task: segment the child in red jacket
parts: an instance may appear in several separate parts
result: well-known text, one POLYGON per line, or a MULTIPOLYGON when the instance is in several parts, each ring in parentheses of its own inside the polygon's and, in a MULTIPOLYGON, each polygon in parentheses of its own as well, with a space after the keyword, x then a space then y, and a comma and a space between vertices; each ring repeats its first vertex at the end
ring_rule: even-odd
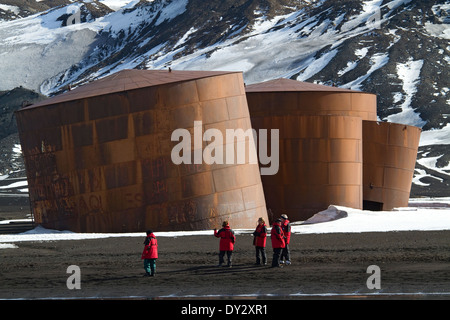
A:
POLYGON ((232 253, 234 249, 235 238, 234 231, 230 227, 228 221, 224 221, 220 230, 214 229, 214 236, 220 238, 219 249, 219 266, 222 266, 224 262, 224 257, 226 251, 227 254, 228 262, 227 266, 231 268, 232 257, 232 253))
POLYGON ((145 246, 143 251, 141 257, 144 261, 144 268, 146 272, 144 276, 154 276, 155 274, 156 264, 156 260, 158 257, 158 248, 156 236, 154 235, 152 230, 147 230, 146 232, 147 236, 144 243, 145 246))

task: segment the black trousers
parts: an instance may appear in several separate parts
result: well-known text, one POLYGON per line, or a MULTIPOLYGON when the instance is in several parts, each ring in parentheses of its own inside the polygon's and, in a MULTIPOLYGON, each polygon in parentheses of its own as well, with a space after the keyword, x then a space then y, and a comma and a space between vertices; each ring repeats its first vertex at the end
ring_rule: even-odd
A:
POLYGON ((256 264, 261 264, 261 259, 262 257, 262 263, 265 264, 266 264, 267 259, 266 256, 265 247, 262 247, 256 246, 256 264), (260 257, 261 254, 261 258, 260 257))
POLYGON ((280 257, 282 250, 282 248, 273 248, 273 254, 272 267, 278 267, 280 264, 280 257))
POLYGON ((232 251, 220 251, 219 254, 219 265, 222 265, 224 262, 224 257, 225 253, 227 254, 228 266, 231 266, 232 258, 232 251))
POLYGON ((290 251, 288 243, 287 245, 286 243, 285 248, 282 249, 282 254, 281 252, 280 260, 283 260, 284 257, 285 261, 290 261, 290 251))

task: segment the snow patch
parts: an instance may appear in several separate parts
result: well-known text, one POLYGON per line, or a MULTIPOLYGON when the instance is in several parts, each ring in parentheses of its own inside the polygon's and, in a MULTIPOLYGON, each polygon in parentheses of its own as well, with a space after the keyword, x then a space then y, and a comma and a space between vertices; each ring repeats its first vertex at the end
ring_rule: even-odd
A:
POLYGON ((381 68, 386 64, 388 63, 389 59, 389 57, 387 53, 377 53, 371 57, 371 66, 370 68, 365 75, 361 76, 355 80, 346 84, 341 87, 346 88, 348 88, 354 90, 360 90, 362 83, 370 77, 372 73, 381 68))
POLYGON ((0 249, 9 249, 18 248, 18 246, 14 244, 2 243, 0 243, 0 249))
POLYGON ((434 5, 432 6, 432 10, 434 14, 441 23, 436 24, 429 22, 425 22, 425 30, 432 36, 440 38, 450 40, 450 15, 449 17, 450 9, 450 5, 447 0, 447 3, 434 5))
POLYGON ((0 4, 0 10, 7 11, 9 11, 17 15, 18 14, 20 13, 20 8, 16 6, 8 5, 4 4, 0 4))
MULTIPOLYGON (((440 155, 440 156, 426 158, 418 159, 417 162, 423 166, 427 168, 437 172, 443 175, 448 176, 450 177, 450 172, 446 172, 450 170, 450 163, 443 167, 438 167, 437 164, 438 159, 439 159, 444 155, 440 155)), ((443 180, 439 178, 435 178, 441 180, 443 180)))
POLYGON ((186 11, 186 7, 188 3, 188 0, 178 0, 170 3, 162 10, 158 19, 156 22, 156 25, 160 25, 162 23, 166 21, 169 21, 173 19, 177 16, 185 12, 186 11))
POLYGON ((450 40, 450 24, 434 24, 429 22, 425 22, 425 30, 432 36, 448 40, 450 40))
POLYGON ((340 76, 341 76, 350 71, 354 69, 358 64, 357 62, 353 61, 351 62, 347 62, 347 66, 343 69, 337 72, 339 73, 336 73, 340 76))
POLYGON ((293 227, 293 232, 302 234, 313 233, 322 233, 373 232, 401 231, 424 230, 450 230, 450 210, 442 209, 399 208, 393 211, 372 211, 360 210, 338 206, 336 206, 337 209, 348 212, 348 217, 328 222, 311 225, 303 225, 293 227), (423 223, 423 227, 418 226, 423 223))
POLYGON ((426 123, 425 121, 421 119, 419 114, 418 114, 412 109, 411 104, 413 98, 417 91, 417 86, 420 80, 420 74, 424 61, 422 60, 415 60, 410 59, 408 62, 401 64, 397 64, 397 73, 399 78, 403 83, 402 87, 404 94, 405 92, 404 100, 401 106, 402 112, 388 116, 386 120, 390 122, 405 124, 419 127, 423 127, 426 123))
MULTIPOLYGON (((338 206, 333 206, 337 212, 347 212, 346 218, 342 215, 340 219, 325 222, 309 224, 301 224, 294 222, 291 229, 292 233, 305 234, 341 233, 381 232, 402 231, 450 230, 450 209, 443 205, 450 203, 450 198, 436 199, 419 199, 415 201, 425 202, 429 201, 434 203, 441 202, 444 207, 439 209, 433 208, 398 208, 392 211, 370 211, 338 206)), ((69 231, 60 231, 47 229, 39 226, 34 229, 20 234, 10 235, 0 235, 0 243, 14 243, 26 241, 49 241, 72 240, 95 239, 114 237, 145 237, 145 232, 127 233, 77 233, 69 231)), ((213 230, 197 231, 154 232, 157 237, 204 236, 213 236, 213 230)), ((235 229, 236 234, 250 234, 255 230, 243 229, 235 229)))
POLYGON ((184 44, 187 39, 188 39, 190 35, 195 33, 198 30, 194 27, 191 27, 178 41, 174 46, 174 48, 178 48, 177 47, 184 44))
POLYGON ((328 65, 331 60, 335 57, 339 50, 335 49, 322 55, 320 58, 312 62, 297 78, 298 81, 304 81, 310 78, 319 72, 328 65))
POLYGON ((421 135, 419 146, 438 145, 446 145, 450 144, 450 124, 447 124, 446 126, 441 129, 437 129, 425 131, 422 132, 421 135))
POLYGON ((435 177, 426 173, 426 171, 421 169, 415 169, 413 178, 412 183, 419 186, 430 186, 430 184, 422 182, 421 179, 427 177, 436 179, 441 181, 442 183, 442 180, 435 177))
POLYGON ((23 187, 28 185, 27 182, 28 181, 18 181, 20 182, 16 182, 9 184, 11 185, 4 186, 0 186, 0 190, 15 188, 23 187))

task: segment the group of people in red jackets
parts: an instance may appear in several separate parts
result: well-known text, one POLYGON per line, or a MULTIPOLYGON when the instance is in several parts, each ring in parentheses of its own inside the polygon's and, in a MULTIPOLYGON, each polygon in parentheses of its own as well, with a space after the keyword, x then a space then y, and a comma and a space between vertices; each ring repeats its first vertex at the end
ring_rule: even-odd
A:
POLYGON ((289 246, 291 234, 291 225, 286 214, 282 214, 280 218, 275 221, 272 226, 271 233, 271 239, 272 243, 273 253, 272 267, 281 267, 281 264, 289 265, 291 264, 290 257, 290 251, 289 246))
MULTIPOLYGON (((282 214, 281 217, 274 222, 270 233, 273 251, 272 267, 281 267, 281 264, 290 265, 290 253, 289 246, 291 231, 291 225, 286 214, 282 214)), ((214 236, 220 238, 219 247, 219 266, 225 266, 224 261, 225 253, 227 256, 227 267, 232 267, 232 255, 236 238, 234 232, 230 227, 228 221, 224 221, 220 230, 214 229, 214 236)), ((156 261, 158 257, 158 246, 156 237, 152 230, 147 230, 147 235, 144 242, 144 248, 141 257, 144 261, 145 276, 154 276, 156 271, 156 261)), ((267 258, 265 249, 267 236, 267 227, 263 218, 259 218, 257 227, 253 233, 254 238, 253 243, 256 250, 256 265, 267 265, 267 258)))
MULTIPOLYGON (((289 265, 291 263, 289 245, 291 233, 291 225, 286 214, 282 214, 281 217, 274 222, 270 233, 273 251, 272 267, 281 267, 281 264, 289 265)), ((214 229, 214 235, 220 239, 219 248, 219 266, 224 266, 224 260, 225 252, 227 255, 227 266, 232 267, 232 254, 234 249, 235 237, 234 232, 230 227, 227 221, 224 221, 220 230, 214 229)), ((267 234, 267 227, 263 218, 259 218, 257 227, 253 233, 254 238, 253 242, 256 252, 256 265, 267 265, 267 258, 265 250, 267 234)))

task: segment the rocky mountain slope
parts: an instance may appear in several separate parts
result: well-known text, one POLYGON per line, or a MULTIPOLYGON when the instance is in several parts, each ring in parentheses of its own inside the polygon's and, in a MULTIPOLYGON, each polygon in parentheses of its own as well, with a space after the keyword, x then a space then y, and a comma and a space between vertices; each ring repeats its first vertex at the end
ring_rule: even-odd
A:
POLYGON ((17 177, 24 177, 25 175, 23 160, 21 156, 21 151, 19 137, 18 137, 16 121, 14 116, 14 112, 23 106, 46 99, 47 97, 33 91, 20 87, 7 91, 0 91, 0 181, 2 176, 17 177))
MULTIPOLYGON (((424 130, 424 138, 438 132, 450 135, 450 44, 450 1, 400 0, 307 0, 140 0, 130 1, 98 0, 73 1, 69 0, 48 1, 2 0, 0 6, 0 72, 0 91, 22 86, 48 96, 65 91, 69 85, 74 87, 126 68, 157 69, 165 68, 203 70, 242 70, 247 84, 282 77, 337 86, 376 93, 378 97, 378 113, 380 121, 389 121, 419 126, 424 130)), ((420 148, 412 196, 450 196, 450 177, 449 140, 443 139, 425 144, 420 148)))

